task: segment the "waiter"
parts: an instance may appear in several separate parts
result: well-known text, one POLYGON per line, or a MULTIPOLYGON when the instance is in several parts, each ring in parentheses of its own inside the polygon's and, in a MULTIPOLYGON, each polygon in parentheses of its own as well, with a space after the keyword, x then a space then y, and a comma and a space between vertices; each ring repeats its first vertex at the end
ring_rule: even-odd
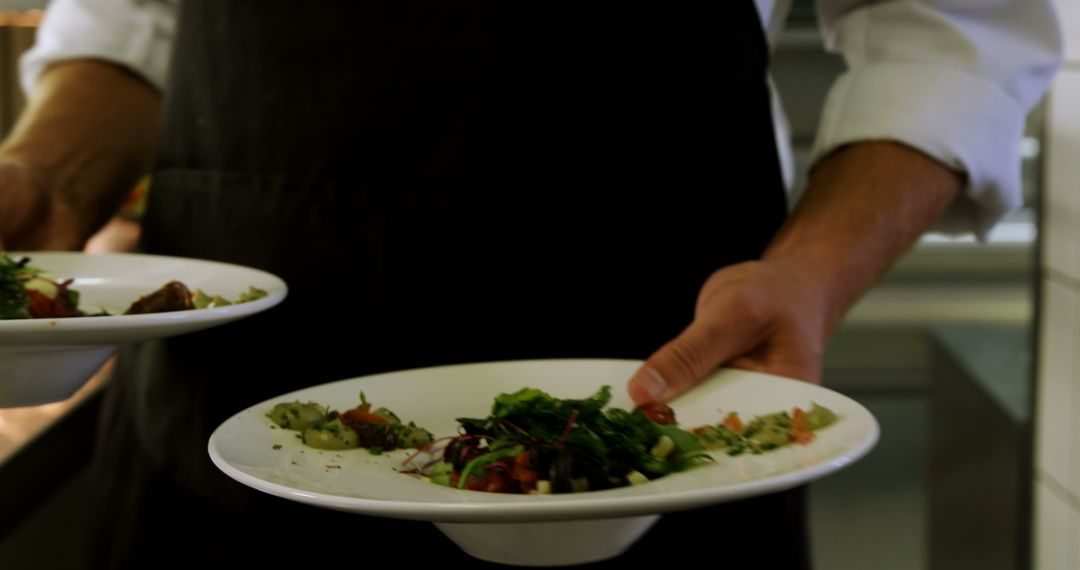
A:
MULTIPOLYGON (((558 357, 650 358, 627 387, 636 401, 669 400, 721 364, 818 381, 825 340, 848 306, 946 209, 983 213, 974 229, 985 229, 1007 208, 1009 175, 985 183, 984 155, 964 161, 962 141, 923 148, 901 136, 863 136, 880 142, 833 141, 816 166, 807 194, 788 221, 766 83, 767 48, 758 11, 750 1, 678 6, 608 2, 560 4, 482 0, 384 0, 306 3, 308 17, 296 18, 295 3, 192 0, 127 5, 119 0, 68 0, 53 7, 26 66, 35 80, 30 107, 0 153, 0 236, 11 249, 76 248, 106 219, 134 178, 152 166, 153 179, 142 247, 146 252, 218 260, 271 270, 290 284, 290 298, 273 311, 212 331, 127 347, 106 400, 97 455, 95 563, 105 567, 188 566, 208 561, 245 564, 456 564, 465 556, 429 525, 337 514, 261 495, 227 479, 210 465, 204 445, 214 426, 249 404, 304 386, 376 372, 459 362, 558 357), (106 44, 128 44, 105 62, 95 50, 67 52, 80 25, 117 25, 106 44), (172 65, 161 65, 163 41, 172 65)), ((700 545, 721 544, 719 561, 808 567, 801 492, 797 491, 666 517, 618 563, 668 564, 700 545)), ((1022 34, 1002 14, 969 16, 1005 36, 1049 38, 1006 72, 1029 77, 1022 89, 1000 82, 1016 102, 1005 121, 1014 120, 1039 96, 1058 58, 1056 34, 1022 34)), ((990 102, 972 125, 1016 137, 990 102)), ((1037 26, 1054 30, 1048 4, 1027 2, 1037 26)))

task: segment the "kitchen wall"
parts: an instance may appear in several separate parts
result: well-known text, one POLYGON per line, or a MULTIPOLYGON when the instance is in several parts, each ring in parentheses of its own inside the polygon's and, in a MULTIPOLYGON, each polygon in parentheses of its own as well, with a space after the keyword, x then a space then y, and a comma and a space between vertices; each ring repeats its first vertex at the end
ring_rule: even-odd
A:
POLYGON ((1045 193, 1042 224, 1044 231, 1039 276, 1041 293, 1038 386, 1036 407, 1034 569, 1041 570, 1071 569, 1080 566, 1080 409, 1080 286, 1080 1, 1060 0, 1059 5, 1066 36, 1067 61, 1050 94, 1046 127, 1045 193))

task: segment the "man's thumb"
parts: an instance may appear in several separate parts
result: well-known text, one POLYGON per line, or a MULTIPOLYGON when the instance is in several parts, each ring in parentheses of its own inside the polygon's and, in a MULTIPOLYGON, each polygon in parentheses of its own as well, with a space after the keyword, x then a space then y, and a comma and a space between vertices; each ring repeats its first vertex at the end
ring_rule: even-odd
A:
POLYGON ((709 331, 707 327, 691 325, 688 329, 649 357, 628 383, 628 391, 633 401, 637 404, 656 401, 667 402, 701 382, 709 373, 736 354, 735 336, 709 331))

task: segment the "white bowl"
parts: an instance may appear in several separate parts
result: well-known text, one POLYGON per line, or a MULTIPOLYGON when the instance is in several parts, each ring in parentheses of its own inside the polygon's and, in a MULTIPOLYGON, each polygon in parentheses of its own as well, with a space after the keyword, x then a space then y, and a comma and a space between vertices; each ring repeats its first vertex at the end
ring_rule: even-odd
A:
POLYGON ((641 516, 611 519, 524 523, 435 523, 435 526, 467 553, 474 557, 496 563, 523 566, 555 566, 583 564, 605 560, 622 554, 649 530, 659 520, 660 515, 641 516))
POLYGON ((411 452, 403 449, 374 456, 365 450, 322 451, 303 446, 291 431, 274 428, 265 414, 277 403, 296 400, 313 401, 341 410, 356 406, 361 389, 372 404, 393 409, 404 421, 415 421, 438 436, 456 434, 456 417, 486 417, 496 394, 536 387, 562 398, 584 398, 606 384, 614 387, 611 406, 632 408, 623 386, 641 362, 616 360, 537 360, 456 365, 382 374, 327 384, 289 393, 253 406, 224 422, 212 435, 208 447, 212 460, 224 473, 249 486, 280 497, 320 507, 362 514, 433 522, 468 553, 482 559, 516 565, 572 564, 611 558, 626 549, 650 527, 660 513, 689 509, 787 489, 834 472, 864 456, 878 440, 878 424, 867 410, 849 398, 816 385, 768 375, 736 370, 720 370, 699 387, 672 403, 681 425, 717 424, 729 410, 747 417, 818 403, 836 411, 840 420, 820 432, 811 445, 794 445, 759 455, 728 456, 717 451, 716 463, 632 487, 582 493, 539 496, 510 495, 459 490, 431 484, 395 470, 411 452))
POLYGON ((0 346, 0 407, 16 407, 38 405, 67 399, 97 371, 116 350, 117 346, 42 345, 18 346, 0 346))
POLYGON ((12 257, 31 257, 31 265, 46 271, 58 279, 74 278, 71 288, 80 293, 80 307, 89 312, 99 309, 121 314, 139 297, 154 291, 170 280, 179 280, 192 289, 200 288, 209 293, 232 299, 252 285, 268 292, 268 296, 252 302, 216 308, 154 314, 50 319, 0 320, 0 407, 15 407, 41 404, 65 399, 90 378, 120 344, 176 335, 221 325, 268 309, 283 301, 288 291, 282 279, 262 271, 223 263, 172 257, 134 254, 88 254, 65 252, 11 252, 12 257))

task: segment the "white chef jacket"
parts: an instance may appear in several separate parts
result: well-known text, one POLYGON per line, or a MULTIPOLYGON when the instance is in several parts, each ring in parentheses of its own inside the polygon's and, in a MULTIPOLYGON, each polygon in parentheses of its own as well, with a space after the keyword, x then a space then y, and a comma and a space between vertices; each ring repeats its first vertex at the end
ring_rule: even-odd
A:
MULTIPOLYGON (((966 174, 968 186, 937 223, 936 229, 951 233, 973 232, 982 239, 1005 214, 1021 205, 1020 147, 1026 115, 1043 95, 1063 57, 1063 41, 1052 0, 817 0, 819 18, 827 49, 844 55, 849 69, 837 79, 826 100, 812 153, 814 162, 842 145, 865 140, 894 140, 907 144, 966 174)), ((95 58, 125 65, 162 90, 166 89, 178 0, 53 0, 38 31, 37 43, 21 60, 21 83, 28 92, 47 65, 64 59, 95 58)), ((790 0, 755 0, 767 35, 774 40, 790 7, 790 0)), ((780 142, 781 156, 791 157, 784 142, 780 142)), ((778 130, 783 131, 784 117, 777 115, 778 130)))

